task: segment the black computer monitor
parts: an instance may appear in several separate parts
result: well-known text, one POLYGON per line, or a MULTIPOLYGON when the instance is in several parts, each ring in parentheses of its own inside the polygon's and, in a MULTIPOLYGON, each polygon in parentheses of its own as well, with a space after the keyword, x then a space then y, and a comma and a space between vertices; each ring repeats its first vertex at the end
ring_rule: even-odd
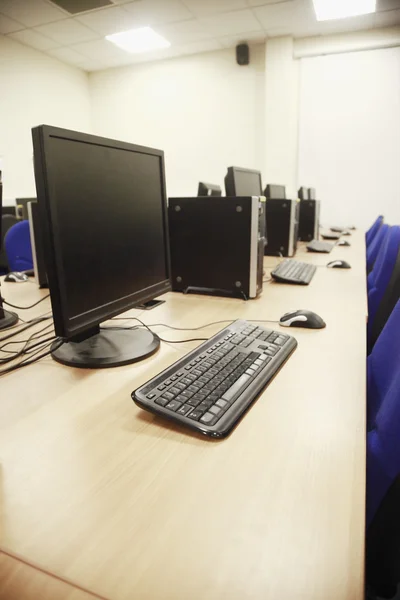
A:
POLYGON ((314 188, 309 188, 308 191, 308 199, 311 200, 316 200, 316 189, 314 188))
POLYGON ((301 200, 307 200, 308 198, 308 188, 303 186, 304 187, 300 187, 298 191, 298 198, 301 200))
POLYGON ((266 187, 264 194, 268 199, 286 199, 286 190, 285 186, 281 185, 269 184, 266 187))
POLYGON ((262 187, 261 175, 260 171, 236 167, 229 167, 227 174, 225 177, 225 188, 227 196, 263 196, 262 187))
POLYGON ((222 196, 222 191, 220 186, 218 185, 201 182, 200 182, 198 187, 198 191, 197 195, 200 197, 201 196, 215 196, 219 197, 222 196))
POLYGON ((100 324, 129 309, 171 289, 164 156, 162 151, 90 135, 43 125, 32 130, 33 138, 35 175, 48 281, 50 290, 56 335, 60 337, 52 346, 52 355, 55 360, 71 366, 95 368, 117 366, 134 362, 150 355, 158 349, 161 340, 147 329, 100 328, 100 324))
MULTIPOLYGON (((2 298, 0 292, 0 330, 2 330, 12 326, 18 322, 18 317, 15 313, 8 311, 3 308, 2 298)), ((2 221, 3 213, 2 208, 3 192, 2 177, 2 173, 0 170, 0 252, 2 245, 2 221)))
POLYGON ((16 198, 15 203, 16 201, 16 213, 17 217, 23 220, 27 220, 29 219, 28 210, 28 203, 36 201, 36 198, 16 198))

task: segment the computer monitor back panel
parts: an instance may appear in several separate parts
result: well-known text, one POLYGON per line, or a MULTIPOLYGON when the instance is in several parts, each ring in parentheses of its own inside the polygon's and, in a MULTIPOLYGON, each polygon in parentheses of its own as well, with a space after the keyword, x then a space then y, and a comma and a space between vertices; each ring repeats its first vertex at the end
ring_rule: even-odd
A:
POLYGON ((236 167, 229 167, 228 172, 225 178, 225 182, 226 196, 228 197, 237 196, 235 197, 258 196, 258 197, 263 196, 261 175, 260 171, 236 167))
POLYGON ((30 235, 33 259, 35 279, 40 288, 48 287, 48 285, 42 239, 42 233, 40 223, 39 208, 37 202, 31 202, 27 204, 30 231, 30 235))
POLYGON ((269 184, 266 187, 264 194, 267 198, 272 199, 286 199, 286 190, 285 186, 281 185, 269 184))
POLYGON ((265 227, 265 203, 258 197, 223 197, 219 198, 169 198, 169 218, 171 253, 172 285, 174 291, 199 291, 239 297, 254 298, 261 293, 263 282, 263 261, 265 240, 263 234, 265 227))
POLYGON ((319 236, 320 206, 320 201, 310 200, 300 201, 299 235, 299 239, 302 241, 318 240, 319 236))
POLYGON ((308 199, 311 200, 316 200, 316 189, 314 188, 309 188, 308 191, 308 199))
POLYGON ((265 248, 265 255, 290 257, 294 255, 297 249, 299 210, 299 201, 293 200, 267 199, 265 207, 266 215, 266 220, 267 242, 265 248))
POLYGON ((222 191, 220 186, 218 185, 202 182, 200 182, 198 188, 198 193, 197 195, 201 197, 208 196, 218 197, 222 195, 222 191))
POLYGON ((15 203, 16 201, 16 213, 17 217, 23 220, 28 220, 29 217, 28 212, 28 203, 37 201, 36 197, 31 197, 33 198, 16 198, 15 203))
POLYGON ((298 198, 301 200, 305 200, 309 199, 308 194, 308 188, 304 186, 303 186, 299 188, 298 193, 298 198))
POLYGON ((74 340, 106 320, 170 289, 169 249, 163 151, 47 126, 41 126, 33 130, 35 173, 48 281, 51 293, 56 334, 74 340))

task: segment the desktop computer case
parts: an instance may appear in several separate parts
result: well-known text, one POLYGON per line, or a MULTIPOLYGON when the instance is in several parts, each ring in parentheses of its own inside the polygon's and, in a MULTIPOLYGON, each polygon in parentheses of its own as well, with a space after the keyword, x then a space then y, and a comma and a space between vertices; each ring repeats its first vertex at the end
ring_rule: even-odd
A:
POLYGON ((182 292, 191 291, 246 298, 255 298, 262 292, 263 280, 263 261, 265 241, 265 197, 186 197, 186 198, 169 198, 169 227, 171 258, 172 290, 182 292))
POLYGON ((315 239, 318 240, 319 236, 320 205, 320 201, 314 200, 301 200, 300 203, 299 228, 299 239, 302 241, 310 241, 315 239))
POLYGON ((265 208, 266 218, 267 243, 265 247, 265 255, 290 257, 295 254, 297 247, 300 203, 296 200, 280 199, 267 199, 265 208))

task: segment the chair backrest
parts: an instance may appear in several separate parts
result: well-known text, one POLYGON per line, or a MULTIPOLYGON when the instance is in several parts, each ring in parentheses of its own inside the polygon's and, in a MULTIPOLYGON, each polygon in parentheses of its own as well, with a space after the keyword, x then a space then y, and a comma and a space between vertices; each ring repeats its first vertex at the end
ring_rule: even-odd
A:
POLYGON ((382 244, 382 246, 372 271, 368 276, 368 338, 370 337, 376 313, 380 303, 390 282, 396 262, 400 247, 400 226, 392 226, 382 244))
POLYGON ((371 353, 368 357, 367 362, 367 417, 368 429, 373 429, 376 425, 376 416, 382 405, 384 400, 390 389, 393 379, 400 370, 400 300, 396 306, 378 338, 371 353))
POLYGON ((376 234, 379 230, 383 223, 384 218, 381 214, 375 221, 370 228, 366 233, 366 243, 368 247, 370 243, 371 243, 376 234))
POLYGON ((382 244, 390 228, 388 224, 383 224, 375 236, 371 243, 367 248, 367 273, 370 273, 372 270, 379 253, 382 244))
POLYGON ((33 269, 33 260, 30 236, 29 221, 20 221, 7 231, 4 242, 10 271, 21 271, 33 269))
POLYGON ((383 497, 394 480, 400 472, 400 322, 400 300, 392 313, 368 360, 368 418, 370 423, 374 422, 374 428, 368 433, 367 442, 367 525, 370 523, 383 497))
POLYGON ((390 317, 400 297, 400 252, 399 250, 396 260, 389 282, 384 292, 383 296, 378 305, 374 318, 368 326, 368 352, 369 354, 372 350, 385 325, 390 317))
POLYGON ((8 261, 6 253, 5 248, 4 240, 7 233, 10 228, 19 222, 16 216, 8 214, 3 214, 1 217, 2 222, 1 233, 2 237, 0 241, 0 269, 1 269, 7 272, 9 269, 8 261))

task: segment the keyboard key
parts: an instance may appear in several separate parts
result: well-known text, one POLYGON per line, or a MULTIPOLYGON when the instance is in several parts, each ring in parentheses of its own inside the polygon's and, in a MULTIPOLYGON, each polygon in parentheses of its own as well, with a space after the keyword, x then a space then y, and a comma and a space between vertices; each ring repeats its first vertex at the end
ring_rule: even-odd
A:
POLYGON ((225 400, 221 399, 220 399, 216 402, 216 406, 217 406, 223 409, 229 406, 229 402, 225 400))
POLYGON ((251 381, 251 377, 249 375, 243 374, 235 384, 224 393, 223 398, 224 399, 229 401, 231 400, 248 385, 248 382, 251 381))
POLYGON ((209 412, 217 416, 221 413, 223 409, 220 407, 216 405, 213 405, 209 410, 209 412))
POLYGON ((166 406, 166 408, 170 410, 175 412, 181 405, 181 403, 176 400, 171 400, 166 406))
POLYGON ((156 399, 155 402, 157 404, 164 407, 165 406, 169 403, 169 400, 162 397, 160 397, 156 399))
POLYGON ((171 381, 173 382, 177 380, 178 378, 178 376, 176 375, 174 375, 170 377, 171 381))
POLYGON ((181 390, 178 388, 174 386, 175 387, 173 387, 169 389, 169 393, 173 394, 174 396, 179 394, 181 390))
POLYGON ((152 399, 155 398, 156 394, 156 393, 153 392, 153 393, 148 394, 147 397, 148 399, 152 399))
POLYGON ((167 386, 165 384, 161 384, 157 389, 160 391, 164 391, 162 390, 166 389, 167 386))
POLYGON ((189 399, 185 399, 187 404, 191 406, 192 407, 197 407, 201 402, 202 401, 195 396, 189 399))
POLYGON ((187 386, 181 382, 177 382, 179 383, 176 383, 174 387, 181 391, 185 389, 187 386))
POLYGON ((187 414, 191 409, 192 411, 192 406, 191 406, 187 404, 183 404, 185 405, 181 405, 179 409, 175 412, 177 412, 177 414, 183 415, 183 416, 187 414))
POLYGON ((170 400, 172 400, 174 398, 174 394, 173 394, 169 392, 165 392, 162 397, 165 399, 170 400))
POLYGON ((218 419, 215 415, 209 412, 207 412, 201 417, 200 422, 204 424, 211 425, 215 424, 215 423, 218 419))
POLYGON ((204 413, 203 412, 196 409, 194 409, 189 415, 188 413, 188 418, 197 421, 202 417, 204 413))

